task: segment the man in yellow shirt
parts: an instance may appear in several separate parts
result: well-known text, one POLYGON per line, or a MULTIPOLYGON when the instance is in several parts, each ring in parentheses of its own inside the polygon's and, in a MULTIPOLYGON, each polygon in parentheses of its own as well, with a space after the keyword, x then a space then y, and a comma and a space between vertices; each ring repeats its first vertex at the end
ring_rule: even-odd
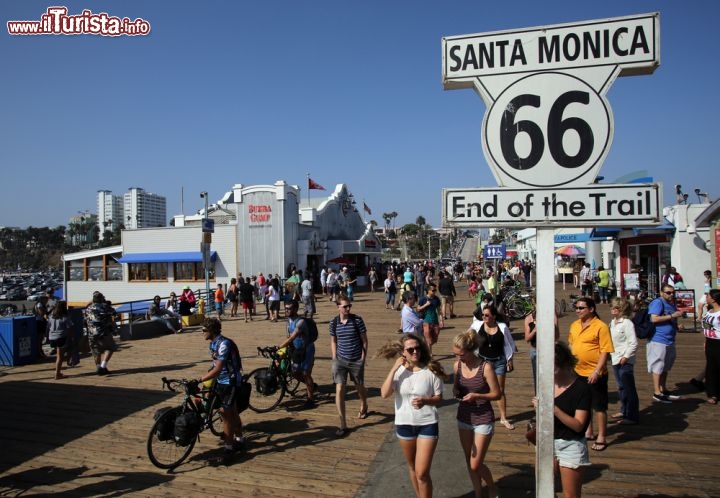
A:
POLYGON ((575 305, 575 311, 578 319, 571 324, 568 339, 573 355, 578 359, 575 370, 580 380, 587 382, 590 388, 592 397, 592 406, 597 433, 593 435, 593 418, 586 432, 586 439, 596 441, 590 448, 596 451, 603 451, 607 445, 606 433, 607 423, 608 393, 608 372, 606 366, 609 356, 614 350, 609 326, 597 317, 595 301, 587 296, 578 299, 575 305))

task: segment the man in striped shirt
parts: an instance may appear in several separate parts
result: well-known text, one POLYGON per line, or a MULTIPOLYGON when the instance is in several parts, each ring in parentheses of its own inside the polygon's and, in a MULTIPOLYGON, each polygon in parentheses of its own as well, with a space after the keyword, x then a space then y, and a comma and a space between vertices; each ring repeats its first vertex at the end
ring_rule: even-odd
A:
POLYGON ((329 324, 331 340, 332 364, 332 373, 333 381, 336 385, 336 404, 340 419, 340 426, 335 433, 336 437, 344 437, 348 432, 345 413, 345 396, 348 373, 354 382, 360 399, 360 410, 358 414, 359 420, 367 417, 368 410, 367 401, 367 393, 364 383, 364 373, 365 361, 368 347, 367 330, 362 318, 350 312, 352 305, 347 296, 341 295, 337 302, 339 315, 332 319, 329 324))

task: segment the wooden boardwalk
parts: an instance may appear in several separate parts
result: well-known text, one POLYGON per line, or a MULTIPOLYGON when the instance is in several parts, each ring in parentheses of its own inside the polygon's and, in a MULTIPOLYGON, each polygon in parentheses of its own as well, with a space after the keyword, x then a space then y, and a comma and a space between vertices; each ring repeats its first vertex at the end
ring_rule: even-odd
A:
MULTIPOLYGON (((161 391, 160 377, 196 377, 209 366, 207 345, 199 332, 122 343, 109 365, 112 375, 96 377, 91 358, 83 358, 79 367, 65 371, 72 377, 55 382, 52 362, 19 367, 0 367, 0 399, 4 400, 0 422, 0 496, 294 496, 355 496, 361 493, 373 470, 372 463, 392 428, 392 401, 379 398, 379 387, 390 365, 386 360, 374 359, 367 364, 366 381, 370 389, 370 416, 364 420, 355 419, 359 403, 352 392, 347 405, 351 435, 337 441, 333 436, 337 421, 330 375, 329 342, 324 335, 327 321, 335 314, 335 306, 324 300, 318 303, 322 338, 318 341, 315 377, 321 388, 318 408, 302 410, 302 399, 290 399, 270 414, 243 413, 248 439, 248 453, 226 468, 218 463, 222 448, 217 438, 204 432, 187 462, 172 472, 159 471, 147 460, 145 444, 155 410, 178 403, 180 397, 161 391)), ((587 474, 584 496, 609 497, 703 497, 720 496, 720 480, 716 476, 720 453, 717 424, 719 408, 707 405, 702 394, 693 392, 687 382, 704 364, 701 335, 686 333, 679 336, 678 361, 669 378, 687 398, 668 406, 650 403, 651 381, 645 373, 644 346, 636 369, 643 423, 626 429, 609 429, 609 448, 603 453, 591 452, 592 467, 587 474)), ((499 425, 487 460, 504 496, 532 496, 534 450, 523 441, 524 420, 532 416, 530 401, 532 386, 527 347, 520 339, 515 371, 507 378, 508 412, 519 428, 509 432, 499 425)), ((224 332, 239 343, 246 372, 266 362, 255 356, 255 346, 277 344, 286 332, 282 323, 229 319, 224 322, 224 332)), ((397 338, 400 313, 385 310, 382 293, 359 293, 353 309, 367 321, 372 352, 384 341, 397 338)), ((434 352, 439 355, 451 352, 451 338, 469 324, 472 306, 461 283, 456 311, 459 317, 449 321, 434 352)), ((461 493, 452 494, 450 485, 443 492, 443 459, 438 454, 433 467, 437 496, 468 496, 469 482, 463 484, 461 493)), ((561 318, 561 336, 565 336, 572 312, 561 318)), ((521 322, 512 322, 516 339, 521 336, 521 322)), ((558 297, 570 294, 557 286, 558 297)), ((450 356, 444 360, 449 371, 450 356)))

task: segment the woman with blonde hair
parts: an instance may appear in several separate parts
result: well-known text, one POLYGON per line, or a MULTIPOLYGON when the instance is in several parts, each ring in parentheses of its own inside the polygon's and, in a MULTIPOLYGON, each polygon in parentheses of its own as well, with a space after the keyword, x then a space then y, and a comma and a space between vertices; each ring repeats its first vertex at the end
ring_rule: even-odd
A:
POLYGON ((438 443, 439 431, 439 421, 437 407, 442 401, 443 381, 446 376, 444 371, 438 362, 432 360, 429 348, 423 338, 417 334, 404 334, 399 341, 387 344, 376 355, 389 359, 399 355, 381 387, 381 397, 386 398, 395 393, 395 419, 396 433, 407 463, 410 480, 416 495, 420 497, 431 497, 433 493, 433 485, 430 473, 433 456, 438 443))
POLYGON ((637 348, 637 341, 634 324, 630 318, 633 306, 624 298, 614 298, 611 302, 611 311, 612 319, 609 325, 614 348, 614 352, 610 353, 613 371, 615 376, 620 404, 620 411, 611 417, 617 420, 617 424, 632 425, 639 423, 639 399, 636 388, 634 374, 634 367, 637 348))
POLYGON ((460 442, 464 452, 467 467, 476 497, 481 497, 483 480, 485 481, 488 491, 487 497, 496 497, 495 484, 490 470, 484 462, 494 431, 494 413, 491 401, 500 399, 501 391, 493 364, 478 356, 476 352, 479 347, 478 336, 473 329, 469 330, 456 336, 453 342, 453 351, 457 360, 454 367, 454 395, 459 401, 457 413, 457 422, 460 442))

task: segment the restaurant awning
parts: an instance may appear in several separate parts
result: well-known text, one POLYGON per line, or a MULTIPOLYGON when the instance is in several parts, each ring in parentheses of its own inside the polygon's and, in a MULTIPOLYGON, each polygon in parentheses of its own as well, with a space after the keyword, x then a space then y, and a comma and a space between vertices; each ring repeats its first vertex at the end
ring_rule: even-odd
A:
MULTIPOLYGON (((127 253, 117 260, 120 263, 165 263, 188 262, 202 262, 202 253, 199 251, 191 251, 189 252, 171 252, 149 253, 127 253)), ((217 252, 212 250, 210 259, 214 262, 217 257, 217 252)))

